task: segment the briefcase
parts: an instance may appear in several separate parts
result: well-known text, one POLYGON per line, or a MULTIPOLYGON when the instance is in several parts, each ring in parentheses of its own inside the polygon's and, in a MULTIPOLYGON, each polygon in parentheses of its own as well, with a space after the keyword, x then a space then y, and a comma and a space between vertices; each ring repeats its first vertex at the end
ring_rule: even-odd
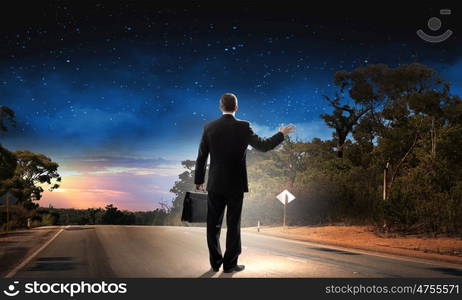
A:
POLYGON ((181 219, 183 222, 198 223, 203 223, 207 221, 207 193, 201 192, 186 192, 183 204, 183 210, 181 219))

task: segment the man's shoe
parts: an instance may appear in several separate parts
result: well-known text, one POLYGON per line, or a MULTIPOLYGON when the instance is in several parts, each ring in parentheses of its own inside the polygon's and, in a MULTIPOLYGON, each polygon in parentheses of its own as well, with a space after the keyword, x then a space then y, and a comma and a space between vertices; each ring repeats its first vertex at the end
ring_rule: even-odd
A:
POLYGON ((226 273, 239 272, 244 270, 245 268, 245 266, 243 265, 237 265, 229 269, 224 269, 224 271, 222 272, 226 273))

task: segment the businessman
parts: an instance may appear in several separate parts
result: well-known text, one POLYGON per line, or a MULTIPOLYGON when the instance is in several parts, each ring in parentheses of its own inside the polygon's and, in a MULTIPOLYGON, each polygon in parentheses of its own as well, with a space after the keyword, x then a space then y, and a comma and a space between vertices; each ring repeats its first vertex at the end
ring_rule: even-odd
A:
POLYGON ((240 221, 244 193, 248 191, 248 185, 246 165, 246 150, 249 145, 258 150, 266 152, 273 149, 283 141, 285 136, 296 129, 293 125, 284 126, 280 127, 279 132, 267 139, 261 138, 254 133, 248 122, 235 118, 235 114, 238 109, 238 102, 235 94, 227 93, 220 98, 220 109, 223 113, 222 117, 205 125, 199 148, 195 171, 195 184, 197 190, 204 190, 204 183, 208 156, 210 153, 210 165, 207 185, 208 197, 207 224, 207 242, 209 251, 211 268, 217 273, 222 264, 225 273, 238 272, 244 270, 244 265, 238 265, 238 257, 241 252, 240 221), (219 240, 225 207, 227 207, 227 225, 226 248, 224 256, 222 254, 219 240))

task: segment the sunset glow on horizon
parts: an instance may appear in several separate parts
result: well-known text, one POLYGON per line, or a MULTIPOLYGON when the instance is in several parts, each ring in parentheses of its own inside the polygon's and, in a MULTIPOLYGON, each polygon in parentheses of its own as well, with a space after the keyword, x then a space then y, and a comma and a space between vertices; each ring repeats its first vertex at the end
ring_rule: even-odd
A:
POLYGON ((100 158, 76 158, 68 159, 61 164, 63 177, 61 187, 51 192, 44 187, 45 191, 41 200, 37 202, 42 207, 69 208, 83 209, 92 208, 103 208, 107 205, 112 204, 122 210, 139 211, 153 210, 160 207, 160 201, 170 202, 174 194, 168 192, 172 183, 183 170, 179 163, 156 159, 134 158, 98 157, 100 158))

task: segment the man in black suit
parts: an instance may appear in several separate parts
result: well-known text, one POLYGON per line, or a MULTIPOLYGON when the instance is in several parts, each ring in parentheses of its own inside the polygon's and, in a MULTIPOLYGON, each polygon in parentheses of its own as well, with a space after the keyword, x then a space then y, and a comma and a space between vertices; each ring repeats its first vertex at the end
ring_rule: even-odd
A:
POLYGON ((210 163, 208 180, 207 184, 208 198, 207 225, 207 240, 212 270, 217 272, 222 264, 225 273, 244 270, 244 265, 237 265, 238 257, 241 252, 240 222, 243 198, 244 192, 248 192, 248 186, 246 164, 246 150, 249 145, 258 150, 266 152, 275 148, 284 140, 284 136, 294 131, 295 127, 291 125, 281 127, 278 133, 267 139, 261 138, 254 133, 248 122, 236 119, 234 115, 238 108, 237 98, 234 94, 226 93, 220 99, 220 108, 223 113, 222 117, 205 125, 199 148, 195 171, 195 184, 197 190, 204 190, 203 184, 205 177, 208 156, 210 153, 210 163), (219 240, 225 207, 227 207, 227 224, 226 251, 224 256, 222 256, 219 240))

